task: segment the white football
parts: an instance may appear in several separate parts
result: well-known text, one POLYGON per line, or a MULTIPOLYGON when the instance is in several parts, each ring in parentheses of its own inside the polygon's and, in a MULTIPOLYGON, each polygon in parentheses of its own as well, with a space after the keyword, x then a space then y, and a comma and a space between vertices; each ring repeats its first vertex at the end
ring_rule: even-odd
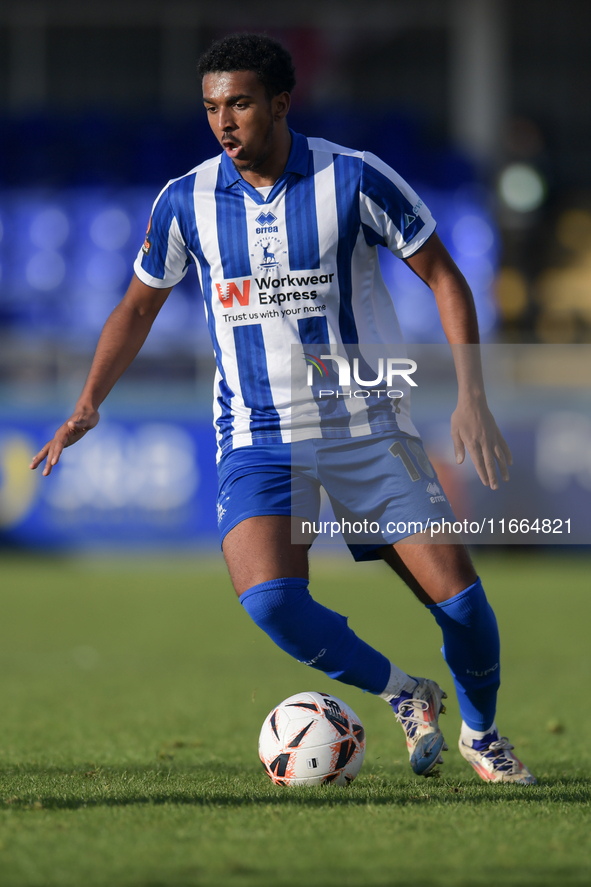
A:
POLYGON ((342 786, 348 785, 357 775, 362 765, 365 753, 365 732, 360 720, 344 702, 328 694, 316 692, 305 692, 289 697, 272 710, 265 720, 259 738, 259 755, 267 774, 274 783, 280 785, 314 785, 330 783, 342 786))

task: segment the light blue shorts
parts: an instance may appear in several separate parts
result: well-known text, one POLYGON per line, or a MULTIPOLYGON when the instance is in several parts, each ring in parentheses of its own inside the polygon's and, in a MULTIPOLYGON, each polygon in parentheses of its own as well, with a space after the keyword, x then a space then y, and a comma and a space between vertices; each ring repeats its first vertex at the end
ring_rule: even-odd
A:
POLYGON ((316 538, 332 542, 336 533, 343 536, 356 561, 379 559, 378 549, 401 540, 444 520, 454 522, 455 517, 419 438, 393 432, 350 439, 316 439, 290 444, 257 445, 239 448, 224 455, 219 463, 218 520, 221 542, 230 530, 249 517, 265 515, 287 515, 292 517, 292 542, 310 543, 316 538), (325 488, 334 512, 334 521, 320 521, 320 488, 325 488))

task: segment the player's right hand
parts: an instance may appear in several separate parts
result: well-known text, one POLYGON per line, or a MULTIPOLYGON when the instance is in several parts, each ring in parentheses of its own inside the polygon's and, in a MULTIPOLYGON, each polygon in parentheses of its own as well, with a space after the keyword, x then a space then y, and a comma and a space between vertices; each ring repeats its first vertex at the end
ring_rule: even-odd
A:
POLYGON ((77 442, 90 430, 96 426, 100 417, 97 410, 84 409, 75 411, 71 417, 57 430, 52 440, 48 442, 32 460, 29 467, 34 470, 46 459, 46 464, 42 472, 43 476, 48 476, 59 460, 63 449, 77 442))

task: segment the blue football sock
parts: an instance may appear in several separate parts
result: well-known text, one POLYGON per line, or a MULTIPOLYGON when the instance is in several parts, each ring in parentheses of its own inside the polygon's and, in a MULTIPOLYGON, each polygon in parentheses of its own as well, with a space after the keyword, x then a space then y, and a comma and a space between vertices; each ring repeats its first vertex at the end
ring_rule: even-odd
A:
POLYGON ((325 672, 330 677, 376 694, 381 693, 387 685, 390 675, 390 663, 388 659, 364 642, 348 627, 346 618, 314 601, 309 593, 307 580, 296 578, 283 578, 253 586, 240 596, 240 602, 258 626, 263 629, 279 647, 301 662, 325 672))
POLYGON ((500 647, 497 623, 493 610, 488 602, 479 578, 475 583, 454 597, 441 603, 428 606, 442 630, 444 643, 442 651, 453 677, 463 720, 473 730, 481 731, 489 729, 495 718, 497 692, 500 684, 500 647))

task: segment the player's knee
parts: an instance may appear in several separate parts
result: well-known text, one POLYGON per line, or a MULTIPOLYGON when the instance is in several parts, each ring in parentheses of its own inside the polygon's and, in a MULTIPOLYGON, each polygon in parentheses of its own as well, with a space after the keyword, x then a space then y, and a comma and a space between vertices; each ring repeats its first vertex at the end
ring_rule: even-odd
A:
POLYGON ((288 620, 293 612, 303 612, 312 600, 309 594, 307 580, 299 578, 280 578, 253 586, 240 595, 240 602, 256 624, 265 630, 268 625, 272 626, 279 620, 288 620))
POLYGON ((442 629, 449 628, 456 626, 471 629, 483 624, 489 628, 496 627, 496 619, 482 586, 481 581, 478 577, 475 582, 453 597, 440 603, 428 607, 442 629))

